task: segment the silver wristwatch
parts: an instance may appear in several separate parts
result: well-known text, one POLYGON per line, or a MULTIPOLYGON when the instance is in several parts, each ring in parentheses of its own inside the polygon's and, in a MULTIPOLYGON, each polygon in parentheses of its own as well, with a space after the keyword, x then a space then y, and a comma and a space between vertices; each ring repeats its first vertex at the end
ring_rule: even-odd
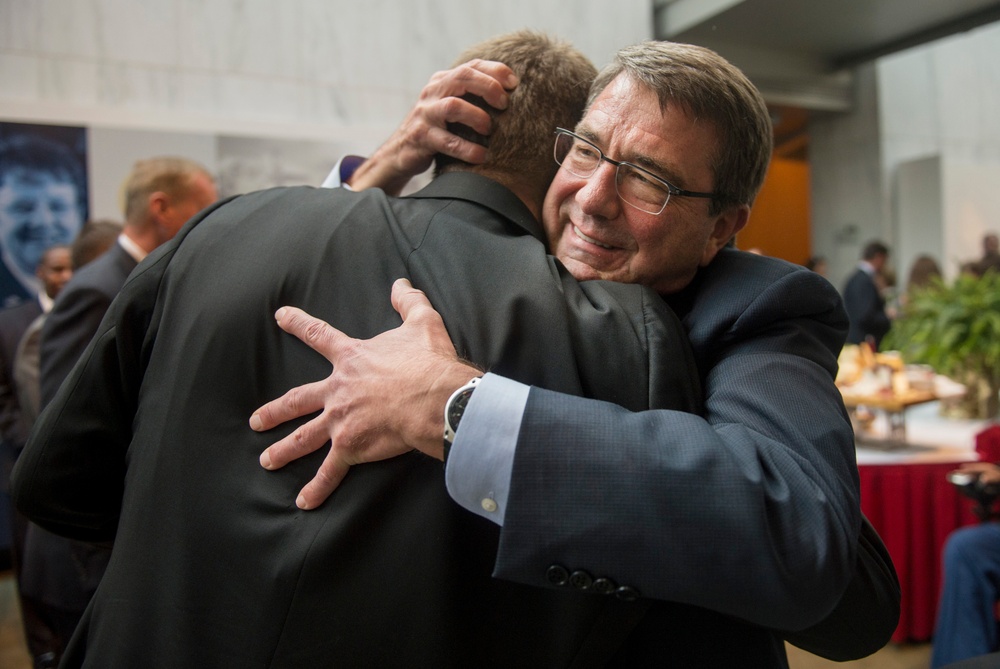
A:
POLYGON ((444 433, 444 461, 447 462, 448 454, 466 407, 475 389, 483 377, 475 377, 454 392, 446 403, 444 413, 445 428, 444 433))

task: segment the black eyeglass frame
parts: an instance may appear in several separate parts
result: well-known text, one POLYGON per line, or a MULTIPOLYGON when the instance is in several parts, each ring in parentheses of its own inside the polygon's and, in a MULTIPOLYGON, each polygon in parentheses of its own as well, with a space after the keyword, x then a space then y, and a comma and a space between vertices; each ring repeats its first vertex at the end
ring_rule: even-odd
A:
POLYGON ((659 215, 666 207, 671 197, 677 196, 703 198, 715 198, 717 193, 709 193, 684 190, 674 185, 644 168, 626 161, 618 161, 607 157, 603 151, 592 142, 566 129, 557 127, 555 131, 556 141, 553 149, 555 162, 562 167, 563 163, 558 159, 558 150, 559 136, 564 135, 584 143, 592 148, 597 152, 599 159, 590 175, 577 174, 566 168, 570 173, 583 179, 588 179, 595 174, 602 161, 607 162, 616 167, 616 192, 623 202, 641 211, 654 215, 659 215), (618 189, 619 175, 618 171, 623 165, 638 172, 654 182, 662 185, 667 192, 666 198, 660 209, 655 212, 644 209, 624 198, 618 189))

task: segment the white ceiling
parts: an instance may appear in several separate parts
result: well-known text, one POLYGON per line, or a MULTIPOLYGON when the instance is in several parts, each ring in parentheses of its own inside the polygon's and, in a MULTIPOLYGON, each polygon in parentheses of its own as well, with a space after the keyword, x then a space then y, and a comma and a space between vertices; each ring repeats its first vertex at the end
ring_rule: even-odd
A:
POLYGON ((763 92, 769 103, 818 110, 837 110, 850 108, 850 70, 855 66, 894 52, 1000 20, 1000 0, 654 0, 657 38, 698 44, 714 49, 741 68, 763 92))

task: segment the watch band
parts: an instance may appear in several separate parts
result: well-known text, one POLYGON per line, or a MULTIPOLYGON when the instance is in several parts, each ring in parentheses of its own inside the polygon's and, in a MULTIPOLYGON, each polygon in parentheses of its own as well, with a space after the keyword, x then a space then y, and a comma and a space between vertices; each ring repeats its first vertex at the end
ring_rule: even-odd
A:
POLYGON ((480 376, 472 379, 453 393, 446 403, 444 413, 444 424, 445 422, 443 453, 443 459, 446 464, 451 446, 468 402, 482 377, 480 376))

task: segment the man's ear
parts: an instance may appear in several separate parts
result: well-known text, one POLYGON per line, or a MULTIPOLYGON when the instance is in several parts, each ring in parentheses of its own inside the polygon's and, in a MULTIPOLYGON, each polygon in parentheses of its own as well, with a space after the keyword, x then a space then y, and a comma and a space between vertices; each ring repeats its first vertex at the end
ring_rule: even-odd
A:
POLYGON ((170 200, 166 193, 159 191, 151 193, 148 197, 148 208, 149 216, 155 224, 160 225, 166 215, 170 205, 170 200))
POLYGON ((726 207, 715 219, 713 230, 705 247, 700 266, 705 266, 714 258, 718 251, 727 245, 745 226, 749 220, 750 208, 744 204, 726 207))

